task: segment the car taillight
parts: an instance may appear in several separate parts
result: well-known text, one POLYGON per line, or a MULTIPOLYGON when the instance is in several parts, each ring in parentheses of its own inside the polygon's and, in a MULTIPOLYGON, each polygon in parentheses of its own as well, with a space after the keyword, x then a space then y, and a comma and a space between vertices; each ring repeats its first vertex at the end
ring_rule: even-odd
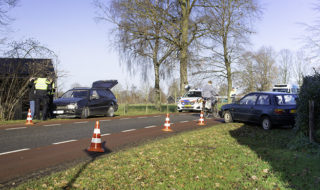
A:
POLYGON ((281 114, 284 113, 284 109, 276 109, 273 111, 277 114, 281 114))
POLYGON ((291 112, 289 113, 294 113, 292 114, 296 113, 296 110, 294 109, 289 111, 291 112))

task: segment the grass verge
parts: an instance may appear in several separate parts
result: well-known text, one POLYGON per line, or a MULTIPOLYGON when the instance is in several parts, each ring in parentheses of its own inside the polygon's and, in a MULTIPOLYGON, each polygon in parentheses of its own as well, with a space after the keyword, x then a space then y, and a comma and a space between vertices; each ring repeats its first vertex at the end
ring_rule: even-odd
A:
POLYGON ((70 169, 37 180, 33 180, 21 185, 16 189, 58 189, 62 188, 69 189, 318 189, 320 184, 320 157, 308 154, 302 151, 293 151, 286 148, 293 134, 292 130, 275 129, 270 131, 265 131, 257 127, 238 124, 222 124, 200 130, 183 133, 166 139, 162 139, 127 150, 112 153, 101 158, 84 163, 70 169))
MULTIPOLYGON (((148 104, 150 105, 142 104, 129 104, 123 105, 125 104, 120 104, 117 112, 115 112, 115 115, 118 116, 128 116, 141 115, 158 114, 165 113, 170 112, 168 113, 176 112, 177 110, 177 108, 175 104, 169 104, 161 105, 161 111, 158 111, 155 107, 154 105, 148 104)), ((22 124, 26 123, 26 122, 27 117, 25 120, 16 120, 4 121, 0 120, 0 125, 18 124, 22 124)), ((69 119, 58 119, 54 118, 56 119, 49 119, 52 120, 71 120, 69 119)), ((34 122, 38 122, 38 120, 33 120, 34 122)))
POLYGON ((160 110, 159 112, 155 107, 155 105, 149 104, 120 104, 118 110, 115 114, 118 115, 122 116, 127 115, 131 116, 134 115, 143 115, 154 114, 165 113, 170 112, 168 113, 177 112, 177 105, 173 104, 168 104, 161 105, 160 110))

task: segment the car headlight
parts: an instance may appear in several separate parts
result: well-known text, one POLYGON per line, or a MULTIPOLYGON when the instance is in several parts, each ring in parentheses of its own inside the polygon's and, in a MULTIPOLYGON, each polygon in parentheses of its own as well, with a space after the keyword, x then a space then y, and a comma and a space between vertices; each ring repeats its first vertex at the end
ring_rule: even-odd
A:
POLYGON ((67 109, 77 109, 78 106, 77 103, 74 103, 67 105, 67 109))

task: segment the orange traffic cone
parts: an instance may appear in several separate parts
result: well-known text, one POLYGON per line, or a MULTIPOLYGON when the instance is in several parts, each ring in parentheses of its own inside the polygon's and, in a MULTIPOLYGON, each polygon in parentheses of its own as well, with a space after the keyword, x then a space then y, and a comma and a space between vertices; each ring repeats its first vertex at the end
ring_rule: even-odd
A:
POLYGON ((32 121, 31 111, 29 108, 28 112, 27 119, 25 124, 28 125, 34 125, 34 123, 32 121))
POLYGON ((161 130, 169 132, 172 131, 170 127, 170 120, 168 112, 167 114, 164 126, 165 127, 161 130))
POLYGON ((99 121, 96 121, 96 124, 94 130, 92 139, 91 144, 89 148, 86 150, 93 152, 104 152, 104 149, 102 147, 101 141, 100 126, 99 121))
POLYGON ((201 111, 200 116, 200 117, 197 123, 198 123, 199 126, 207 125, 206 124, 204 120, 203 111, 201 111))

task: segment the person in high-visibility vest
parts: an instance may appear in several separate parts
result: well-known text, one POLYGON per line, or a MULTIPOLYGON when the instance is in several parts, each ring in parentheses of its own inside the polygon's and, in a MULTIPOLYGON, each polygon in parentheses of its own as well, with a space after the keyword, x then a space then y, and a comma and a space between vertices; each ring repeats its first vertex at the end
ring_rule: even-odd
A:
POLYGON ((52 82, 46 78, 38 78, 33 82, 35 83, 36 97, 36 119, 41 120, 39 119, 45 120, 47 119, 47 115, 48 99, 48 85, 52 82), (42 118, 40 118, 40 107, 42 104, 42 118))

